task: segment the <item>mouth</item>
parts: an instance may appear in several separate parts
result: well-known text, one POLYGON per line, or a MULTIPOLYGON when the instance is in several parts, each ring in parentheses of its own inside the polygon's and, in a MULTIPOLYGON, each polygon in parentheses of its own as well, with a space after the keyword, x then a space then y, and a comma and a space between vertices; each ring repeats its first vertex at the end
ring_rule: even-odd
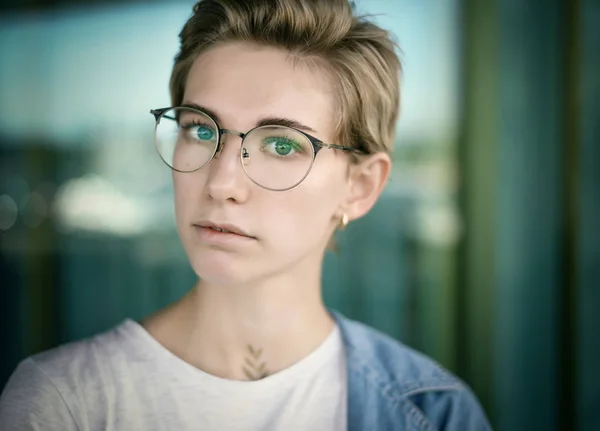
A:
POLYGON ((225 235, 232 235, 254 239, 256 238, 246 232, 242 229, 232 224, 224 223, 220 224, 211 222, 201 222, 193 225, 194 227, 199 228, 208 232, 219 233, 225 235))

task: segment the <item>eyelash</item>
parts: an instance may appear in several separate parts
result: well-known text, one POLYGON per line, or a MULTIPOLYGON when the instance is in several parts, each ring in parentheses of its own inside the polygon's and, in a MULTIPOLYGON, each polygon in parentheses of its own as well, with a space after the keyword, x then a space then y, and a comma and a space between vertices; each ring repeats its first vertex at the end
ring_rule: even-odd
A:
POLYGON ((180 128, 181 127, 185 129, 196 126, 202 126, 210 128, 212 128, 212 126, 207 124, 195 121, 192 121, 186 124, 180 124, 180 128))

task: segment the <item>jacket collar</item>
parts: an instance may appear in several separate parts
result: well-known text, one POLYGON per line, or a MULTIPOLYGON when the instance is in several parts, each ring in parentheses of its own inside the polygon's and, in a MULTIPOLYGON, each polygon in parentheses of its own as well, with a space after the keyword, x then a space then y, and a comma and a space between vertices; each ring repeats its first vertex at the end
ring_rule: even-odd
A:
MULTIPOLYGON (((364 412, 364 395, 369 389, 365 380, 364 376, 367 370, 368 362, 364 356, 369 351, 368 346, 361 333, 356 330, 358 324, 348 319, 337 311, 329 310, 335 320, 340 330, 345 351, 347 375, 347 426, 349 431, 368 429, 364 412)), ((374 361, 371 365, 376 366, 374 361)))

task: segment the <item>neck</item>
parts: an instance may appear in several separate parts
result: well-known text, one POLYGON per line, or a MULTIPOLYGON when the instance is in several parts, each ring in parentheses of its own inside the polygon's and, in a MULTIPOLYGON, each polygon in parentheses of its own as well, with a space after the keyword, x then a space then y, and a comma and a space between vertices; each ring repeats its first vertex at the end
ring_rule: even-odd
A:
POLYGON ((189 293, 172 306, 145 320, 144 325, 155 338, 179 357, 204 371, 220 377, 237 380, 246 380, 260 378, 286 368, 308 355, 326 338, 333 326, 333 321, 322 301, 319 271, 308 276, 305 270, 303 276, 299 273, 278 275, 265 280, 239 285, 221 285, 200 280, 189 293))

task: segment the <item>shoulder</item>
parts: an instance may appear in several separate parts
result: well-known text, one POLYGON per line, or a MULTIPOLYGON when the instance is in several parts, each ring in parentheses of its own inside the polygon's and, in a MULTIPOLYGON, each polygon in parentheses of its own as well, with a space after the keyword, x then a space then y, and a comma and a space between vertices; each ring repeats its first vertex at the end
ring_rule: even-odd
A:
POLYGON ((377 394, 381 404, 386 404, 390 407, 402 405, 405 412, 409 411, 423 425, 423 429, 480 430, 490 429, 485 415, 477 399, 471 390, 463 381, 428 357, 406 346, 394 339, 366 325, 346 318, 334 312, 334 316, 340 327, 346 350, 349 378, 361 386, 360 390, 377 394))
POLYGON ((128 354, 126 330, 130 323, 124 322, 119 325, 99 334, 80 340, 67 343, 31 356, 21 363, 21 365, 37 368, 61 390, 66 386, 73 388, 94 382, 101 376, 110 372, 110 367, 124 358, 128 354))
POLYGON ((366 366, 379 376, 389 382, 393 383, 398 391, 405 393, 415 390, 420 387, 434 384, 448 386, 460 385, 461 383, 454 375, 423 354, 414 350, 385 334, 362 323, 346 318, 335 312, 336 317, 344 338, 344 342, 355 365, 360 366, 366 366))
POLYGON ((123 324, 113 329, 89 338, 65 344, 31 356, 21 361, 13 372, 3 390, 0 399, 0 429, 15 429, 28 428, 34 425, 43 424, 46 429, 77 429, 85 422, 86 408, 91 398, 96 397, 100 386, 110 387, 111 373, 107 359, 123 354, 120 344, 124 341, 120 333, 123 324))

